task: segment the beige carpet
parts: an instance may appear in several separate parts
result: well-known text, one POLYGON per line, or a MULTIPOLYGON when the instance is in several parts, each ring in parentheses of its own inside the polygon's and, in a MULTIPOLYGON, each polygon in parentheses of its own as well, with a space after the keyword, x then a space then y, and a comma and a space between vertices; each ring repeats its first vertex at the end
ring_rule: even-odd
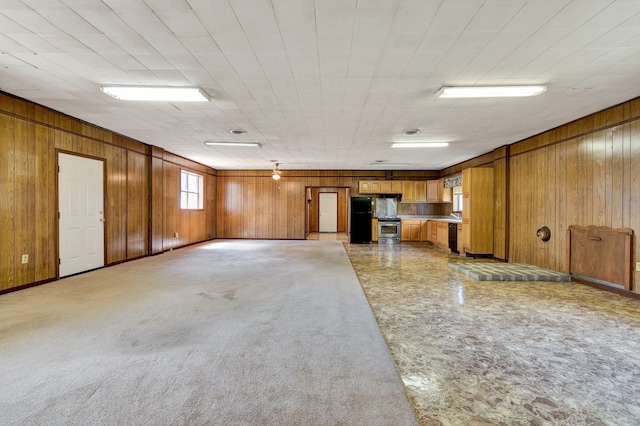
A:
POLYGON ((4 425, 184 425, 416 425, 416 419, 384 341, 340 241, 217 241, 103 269, 27 290, 0 296, 0 358, 3 364, 0 385, 0 422, 4 425))

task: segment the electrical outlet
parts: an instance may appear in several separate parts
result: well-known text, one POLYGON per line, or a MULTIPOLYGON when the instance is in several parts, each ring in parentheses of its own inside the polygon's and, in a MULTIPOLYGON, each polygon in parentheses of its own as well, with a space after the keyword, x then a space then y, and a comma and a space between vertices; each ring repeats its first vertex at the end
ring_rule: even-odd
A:
POLYGON ((636 271, 640 271, 640 262, 636 262, 636 271))
POLYGON ((29 255, 27 254, 23 254, 22 256, 21 263, 23 264, 27 264, 28 262, 29 255))
POLYGON ((178 232, 175 232, 174 235, 175 238, 179 238, 179 236, 178 232))

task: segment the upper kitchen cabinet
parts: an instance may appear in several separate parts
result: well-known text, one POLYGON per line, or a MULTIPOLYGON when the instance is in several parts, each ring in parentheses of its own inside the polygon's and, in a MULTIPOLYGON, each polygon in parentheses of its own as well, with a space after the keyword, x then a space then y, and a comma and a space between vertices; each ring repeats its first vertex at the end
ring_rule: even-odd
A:
POLYGON ((438 180, 431 180, 427 181, 427 191, 426 202, 439 202, 443 203, 452 202, 452 188, 444 188, 444 182, 443 178, 438 180))
POLYGON ((427 202, 427 181, 402 181, 402 202, 427 202))
POLYGON ((371 193, 371 181, 361 181, 363 180, 359 181, 359 188, 358 190, 359 194, 366 194, 371 193))
POLYGON ((470 168, 462 171, 462 191, 463 195, 462 218, 462 248, 469 256, 487 256, 493 254, 493 183, 494 177, 493 168, 470 168))
POLYGON ((359 194, 402 194, 402 181, 384 180, 378 180, 374 181, 368 180, 360 180, 359 183, 359 194))
POLYGON ((386 194, 400 194, 402 191, 402 181, 384 180, 386 181, 381 181, 381 193, 386 194))

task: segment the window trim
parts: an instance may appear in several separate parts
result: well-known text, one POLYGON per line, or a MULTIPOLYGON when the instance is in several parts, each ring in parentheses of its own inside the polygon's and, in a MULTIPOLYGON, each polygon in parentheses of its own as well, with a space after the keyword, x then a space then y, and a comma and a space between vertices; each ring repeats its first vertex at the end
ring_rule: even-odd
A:
POLYGON ((179 204, 180 210, 200 211, 204 211, 204 176, 189 170, 184 169, 180 169, 179 192, 179 204), (188 195, 187 196, 187 206, 183 205, 183 194, 193 194, 197 194, 198 198, 198 208, 188 208, 188 195), (197 177, 198 181, 198 187, 197 192, 190 190, 189 185, 189 176, 193 176, 197 177), (183 188, 183 175, 186 175, 187 189, 183 188))

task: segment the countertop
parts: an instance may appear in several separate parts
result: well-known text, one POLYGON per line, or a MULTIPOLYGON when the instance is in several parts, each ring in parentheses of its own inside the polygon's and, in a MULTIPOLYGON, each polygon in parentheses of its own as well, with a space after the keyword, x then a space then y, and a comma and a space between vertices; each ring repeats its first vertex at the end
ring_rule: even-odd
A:
POLYGON ((453 223, 462 223, 462 219, 456 219, 451 216, 440 216, 418 215, 398 215, 398 218, 410 220, 427 220, 444 222, 453 223))

